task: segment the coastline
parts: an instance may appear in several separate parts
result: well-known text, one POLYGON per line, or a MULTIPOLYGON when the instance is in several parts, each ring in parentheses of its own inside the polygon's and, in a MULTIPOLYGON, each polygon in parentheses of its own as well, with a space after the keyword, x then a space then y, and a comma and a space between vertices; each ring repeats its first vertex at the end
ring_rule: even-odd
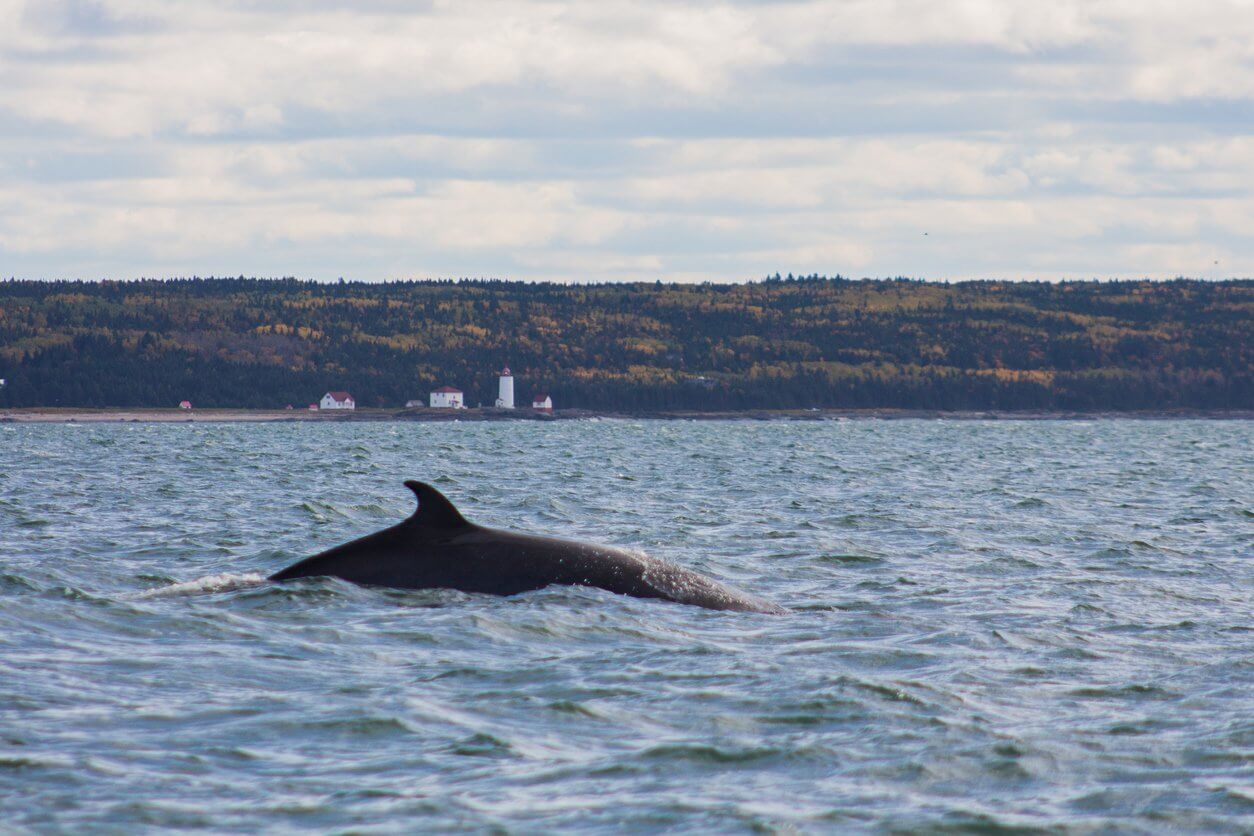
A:
POLYGON ((1200 410, 1192 409, 1137 411, 956 411, 897 409, 854 409, 699 411, 670 410, 646 411, 607 411, 570 409, 544 413, 529 409, 373 409, 309 411, 303 410, 138 408, 80 408, 36 407, 0 410, 0 423, 40 424, 45 423, 253 423, 418 422, 549 421, 603 419, 620 420, 761 421, 900 420, 1080 420, 1135 419, 1254 420, 1254 410, 1200 410))

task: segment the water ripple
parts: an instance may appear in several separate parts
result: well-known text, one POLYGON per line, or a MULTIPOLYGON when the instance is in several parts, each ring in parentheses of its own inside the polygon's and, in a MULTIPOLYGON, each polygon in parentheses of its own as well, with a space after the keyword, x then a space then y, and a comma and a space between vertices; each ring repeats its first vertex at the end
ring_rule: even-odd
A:
POLYGON ((706 423, 607 421, 497 424, 7 425, 0 427, 0 803, 9 829, 44 831, 204 828, 216 830, 724 830, 1244 831, 1254 815, 1249 753, 1253 745, 1254 441, 1248 421, 706 423), (435 481, 476 521, 644 549, 793 607, 786 619, 711 611, 580 588, 554 588, 506 599, 443 591, 372 590, 321 578, 275 587, 262 579, 297 558, 389 524, 413 510, 403 478, 435 481))

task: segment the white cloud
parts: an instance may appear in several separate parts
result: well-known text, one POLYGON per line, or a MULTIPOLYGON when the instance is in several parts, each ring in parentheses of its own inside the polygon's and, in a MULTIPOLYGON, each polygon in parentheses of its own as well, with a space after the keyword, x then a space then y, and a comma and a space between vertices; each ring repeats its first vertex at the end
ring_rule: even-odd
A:
POLYGON ((538 278, 747 278, 778 270, 945 276, 1172 275, 1219 259, 1234 272, 1254 272, 1254 135, 1254 4, 1250 0, 1039 2, 1024 0, 816 0, 812 2, 433 2, 422 6, 385 0, 191 4, 162 0, 0 0, 0 253, 8 273, 40 276, 217 272, 382 278, 433 273, 538 278))

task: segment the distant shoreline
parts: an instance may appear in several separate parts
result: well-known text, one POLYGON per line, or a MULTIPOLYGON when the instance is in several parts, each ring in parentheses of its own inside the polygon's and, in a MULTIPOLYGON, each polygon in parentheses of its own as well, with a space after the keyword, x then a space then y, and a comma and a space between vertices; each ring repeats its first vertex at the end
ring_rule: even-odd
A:
POLYGON ((809 421, 930 419, 935 420, 1069 420, 1142 419, 1248 420, 1254 418, 1254 410, 1198 410, 1194 409, 1137 411, 954 411, 903 409, 856 409, 693 411, 682 410, 630 411, 557 410, 550 414, 528 409, 404 409, 310 410, 107 408, 102 409, 41 407, 0 410, 0 423, 263 423, 420 422, 550 421, 602 419, 637 420, 809 421))

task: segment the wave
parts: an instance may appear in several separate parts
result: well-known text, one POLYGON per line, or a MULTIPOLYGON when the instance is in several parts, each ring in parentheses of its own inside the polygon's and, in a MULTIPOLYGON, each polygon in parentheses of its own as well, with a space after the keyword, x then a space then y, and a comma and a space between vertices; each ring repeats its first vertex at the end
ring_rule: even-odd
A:
POLYGON ((221 573, 202 577, 191 581, 177 583, 144 591, 133 596, 139 599, 171 597, 224 592, 253 587, 267 582, 267 577, 258 573, 235 574, 231 573, 221 573))

